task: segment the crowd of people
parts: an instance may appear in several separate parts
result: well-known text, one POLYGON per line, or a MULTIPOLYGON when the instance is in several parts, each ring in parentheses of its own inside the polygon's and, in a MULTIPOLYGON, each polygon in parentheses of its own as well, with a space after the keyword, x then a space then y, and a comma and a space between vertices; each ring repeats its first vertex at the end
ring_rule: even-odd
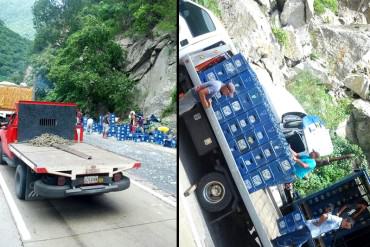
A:
MULTIPOLYGON (((150 133, 150 128, 151 124, 156 123, 160 123, 160 119, 153 114, 148 117, 144 117, 143 114, 139 114, 134 111, 130 111, 128 117, 128 121, 123 121, 117 117, 114 117, 114 121, 116 124, 129 123, 130 133, 134 134, 135 133, 143 134, 146 133, 150 133)), ((112 125, 112 115, 109 111, 104 114, 101 120, 102 130, 102 136, 104 139, 108 138, 109 131, 112 125)), ((89 115, 84 115, 87 119, 86 124, 86 130, 87 134, 92 134, 94 126, 94 122, 100 122, 93 119, 93 117, 89 115)), ((83 125, 83 116, 82 112, 78 109, 76 116, 76 125, 83 125)), ((173 131, 169 128, 165 126, 161 126, 156 129, 165 134, 171 134, 173 131)))

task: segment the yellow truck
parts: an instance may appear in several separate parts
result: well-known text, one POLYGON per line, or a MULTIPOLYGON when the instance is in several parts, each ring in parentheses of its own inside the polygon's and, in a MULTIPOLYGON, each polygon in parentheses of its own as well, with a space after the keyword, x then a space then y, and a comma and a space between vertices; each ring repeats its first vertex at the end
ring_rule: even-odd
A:
POLYGON ((4 121, 10 115, 15 111, 15 104, 17 101, 24 100, 32 100, 33 94, 32 88, 26 87, 21 86, 10 82, 0 82, 0 122, 4 121))

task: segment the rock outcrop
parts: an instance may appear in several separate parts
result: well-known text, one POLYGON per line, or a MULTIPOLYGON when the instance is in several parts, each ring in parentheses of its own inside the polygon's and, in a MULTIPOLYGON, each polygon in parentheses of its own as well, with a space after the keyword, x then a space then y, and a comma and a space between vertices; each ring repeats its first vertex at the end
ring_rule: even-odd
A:
POLYGON ((119 38, 117 42, 127 53, 125 71, 130 73, 130 78, 137 81, 137 85, 138 93, 135 98, 135 102, 140 108, 143 111, 144 115, 153 114, 160 116, 163 111, 171 102, 171 95, 176 86, 176 55, 177 51, 175 42, 170 35, 166 34, 150 39, 149 38, 140 40, 135 42, 126 38, 119 38))
POLYGON ((370 102, 361 99, 357 99, 352 103, 353 109, 349 122, 347 126, 346 136, 353 142, 357 144, 361 147, 365 154, 369 163, 370 163, 370 102))

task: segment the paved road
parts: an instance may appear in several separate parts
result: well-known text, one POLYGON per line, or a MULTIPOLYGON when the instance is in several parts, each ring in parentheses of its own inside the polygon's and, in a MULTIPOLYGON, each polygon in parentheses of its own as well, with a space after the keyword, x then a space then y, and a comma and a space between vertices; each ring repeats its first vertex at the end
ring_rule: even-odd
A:
MULTIPOLYGON (((21 201, 16 198, 14 192, 14 169, 6 166, 0 166, 0 171, 31 236, 30 240, 22 241, 24 247, 65 247, 95 247, 108 246, 112 247, 131 246, 169 247, 176 246, 176 208, 167 204, 143 190, 133 185, 127 191, 116 192, 90 197, 76 197, 59 200, 21 201)), ((0 247, 20 246, 19 236, 15 230, 15 224, 7 211, 4 198, 0 189, 0 212, 1 225, 10 227, 0 227, 0 235, 6 237, 0 237, 0 247)))
POLYGON ((141 161, 142 165, 141 169, 128 171, 128 173, 135 176, 136 180, 143 180, 150 185, 163 191, 172 196, 176 197, 177 187, 176 188, 177 180, 177 172, 176 149, 164 147, 156 144, 146 143, 136 143, 132 141, 118 141, 114 138, 103 139, 100 135, 93 133, 94 134, 84 136, 85 142, 128 157, 141 161))

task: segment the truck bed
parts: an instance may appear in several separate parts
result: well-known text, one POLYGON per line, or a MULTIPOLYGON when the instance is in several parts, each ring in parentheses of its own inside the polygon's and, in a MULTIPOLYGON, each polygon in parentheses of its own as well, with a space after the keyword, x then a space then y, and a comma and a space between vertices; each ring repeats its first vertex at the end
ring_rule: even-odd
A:
POLYGON ((121 171, 132 168, 138 162, 132 159, 118 155, 114 153, 83 143, 77 143, 69 146, 69 147, 92 157, 91 159, 86 159, 59 149, 52 147, 38 147, 25 143, 19 143, 15 144, 10 144, 10 150, 19 158, 34 170, 45 168, 47 173, 71 171, 72 178, 79 174, 102 173, 112 173, 114 167, 121 171))

